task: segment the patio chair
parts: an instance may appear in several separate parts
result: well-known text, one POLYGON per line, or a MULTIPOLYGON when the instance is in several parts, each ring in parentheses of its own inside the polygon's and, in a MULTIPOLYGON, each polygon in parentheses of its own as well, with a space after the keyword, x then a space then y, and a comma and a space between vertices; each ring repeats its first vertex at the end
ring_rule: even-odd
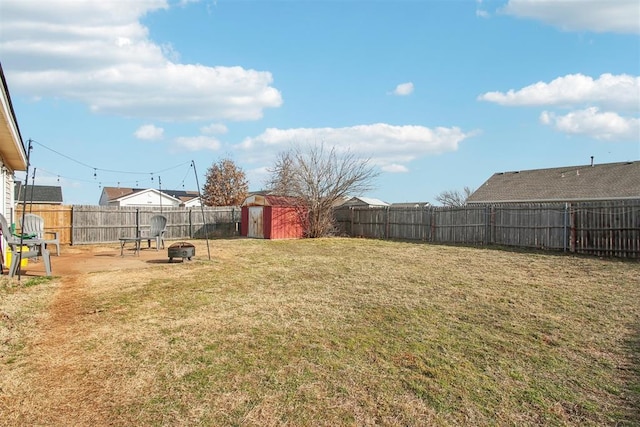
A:
POLYGON ((145 231, 141 234, 141 238, 148 241, 148 247, 151 248, 151 240, 155 238, 156 244, 156 250, 159 250, 160 246, 162 246, 163 250, 165 246, 164 241, 164 235, 166 231, 167 218, 162 215, 155 215, 150 218, 150 229, 145 231))
POLYGON ((38 239, 44 240, 45 245, 52 244, 56 246, 56 255, 60 255, 60 248, 59 233, 51 231, 44 231, 44 220, 41 216, 34 214, 28 213, 24 215, 24 223, 21 218, 21 232, 27 235, 31 235, 38 239), (44 237, 48 234, 55 236, 50 240, 44 237))
MULTIPOLYGON (((51 276, 50 252, 46 247, 45 240, 34 238, 20 238, 12 234, 6 219, 3 215, 0 214, 0 231, 6 243, 3 250, 11 252, 11 263, 8 267, 9 271, 9 276, 12 277, 17 273, 21 265, 23 259, 42 257, 45 265, 46 276, 51 276), (27 250, 23 250, 26 246, 27 250)), ((3 259, 1 262, 4 263, 3 259)))

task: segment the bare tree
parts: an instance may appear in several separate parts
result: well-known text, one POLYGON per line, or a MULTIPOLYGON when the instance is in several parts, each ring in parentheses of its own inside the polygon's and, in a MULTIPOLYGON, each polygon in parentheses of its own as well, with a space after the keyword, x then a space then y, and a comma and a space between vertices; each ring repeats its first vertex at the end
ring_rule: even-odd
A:
POLYGON ((359 194, 371 190, 374 179, 378 176, 378 172, 373 169, 368 160, 362 160, 350 152, 338 153, 334 147, 328 150, 321 144, 305 149, 298 147, 279 154, 275 165, 270 171, 270 178, 267 183, 268 188, 273 192, 283 195, 294 196, 299 200, 302 208, 300 212, 304 212, 305 235, 312 238, 330 235, 334 230, 333 208, 339 200, 350 194, 359 194))
POLYGON ((247 196, 248 190, 248 185, 244 171, 240 168, 231 160, 227 158, 219 161, 208 168, 206 175, 206 180, 203 191, 203 204, 207 206, 231 206, 241 204, 247 196))
POLYGON ((445 206, 454 207, 465 206, 468 198, 474 191, 469 187, 465 186, 462 192, 456 190, 444 191, 435 196, 435 200, 445 206))

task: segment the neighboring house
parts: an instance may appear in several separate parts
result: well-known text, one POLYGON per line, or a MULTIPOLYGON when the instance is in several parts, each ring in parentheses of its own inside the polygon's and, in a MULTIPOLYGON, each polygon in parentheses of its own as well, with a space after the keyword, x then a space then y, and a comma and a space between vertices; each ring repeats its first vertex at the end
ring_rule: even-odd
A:
POLYGON ((120 188, 114 187, 104 187, 99 203, 98 205, 123 207, 127 206, 134 207, 178 207, 181 203, 179 199, 170 196, 153 188, 149 189, 120 188))
POLYGON ((173 190, 163 190, 163 192, 181 201, 181 205, 188 208, 193 207, 197 207, 201 206, 201 201, 199 195, 197 191, 173 190))
POLYGON ((104 206, 117 206, 122 207, 126 206, 145 207, 189 207, 200 206, 200 200, 197 192, 193 191, 165 190, 161 191, 151 188, 146 189, 134 188, 110 187, 104 187, 99 201, 99 205, 104 206))
POLYGON ((33 185, 23 186, 21 182, 17 181, 15 186, 14 195, 14 199, 17 203, 62 205, 63 201, 62 192, 62 188, 58 186, 33 185))
POLYGON ((392 203, 389 207, 396 208, 428 208, 432 205, 428 202, 404 202, 402 203, 392 203))
POLYGON ((14 171, 26 171, 27 167, 27 160, 26 151, 24 146, 11 100, 9 91, 5 77, 0 63, 1 96, 0 119, 0 186, 1 190, 0 201, 0 212, 10 224, 13 220, 14 194, 14 171))
POLYGON ((384 207, 391 206, 385 202, 378 199, 365 197, 353 197, 339 206, 340 208, 347 207, 384 207))
POLYGON ((526 203, 603 201, 631 199, 640 199, 640 161, 560 167, 554 168, 495 173, 467 199, 467 204, 526 203))

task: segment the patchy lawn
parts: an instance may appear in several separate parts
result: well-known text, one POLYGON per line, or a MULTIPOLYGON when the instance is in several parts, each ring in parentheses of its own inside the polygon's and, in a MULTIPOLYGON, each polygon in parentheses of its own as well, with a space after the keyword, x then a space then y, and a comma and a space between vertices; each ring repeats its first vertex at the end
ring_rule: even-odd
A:
POLYGON ((531 253, 358 239, 328 239, 273 241, 241 239, 211 241, 212 261, 208 261, 205 242, 196 242, 197 256, 193 262, 167 264, 165 254, 143 249, 143 256, 119 258, 119 247, 74 249, 90 261, 75 261, 75 270, 59 269, 53 256, 54 280, 25 277, 20 283, 4 278, 0 281, 0 425, 400 425, 640 425, 640 263, 542 253, 531 253))

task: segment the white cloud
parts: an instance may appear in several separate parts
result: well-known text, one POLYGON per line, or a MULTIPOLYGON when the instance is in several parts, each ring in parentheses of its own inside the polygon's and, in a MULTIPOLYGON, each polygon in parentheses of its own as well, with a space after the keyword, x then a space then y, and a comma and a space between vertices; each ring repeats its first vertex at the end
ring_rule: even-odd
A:
POLYGON ((539 82, 517 90, 512 89, 507 92, 488 92, 479 96, 478 100, 492 102, 507 106, 582 106, 586 104, 596 104, 608 108, 628 110, 636 110, 640 108, 640 78, 625 74, 618 75, 604 74, 596 79, 580 74, 571 74, 553 80, 549 83, 539 82))
POLYGON ((406 82, 408 83, 403 83, 396 86, 396 87, 392 93, 395 95, 402 96, 406 96, 411 94, 414 90, 414 86, 412 82, 406 82))
POLYGON ((623 117, 614 112, 600 112, 596 106, 582 110, 574 111, 564 115, 556 115, 555 113, 544 111, 540 116, 541 123, 552 126, 557 130, 564 133, 578 135, 585 135, 600 140, 615 141, 637 141, 640 136, 640 118, 633 118, 623 117))
POLYGON ((156 127, 156 126, 152 124, 147 124, 149 125, 144 125, 137 129, 134 134, 138 139, 149 140, 155 140, 162 139, 164 133, 164 129, 160 127, 156 127))
POLYGON ((504 13, 515 16, 535 19, 552 25, 567 31, 582 31, 628 33, 636 34, 640 33, 640 8, 637 0, 511 0, 500 10, 504 13))
POLYGON ((476 16, 483 18, 489 18, 490 16, 489 12, 485 10, 482 8, 483 4, 482 5, 483 1, 481 0, 476 0, 476 16))
POLYGON ((383 171, 391 173, 404 173, 409 172, 409 170, 406 166, 397 164, 392 164, 388 165, 383 165, 381 168, 383 171))
POLYGON ((0 42, 0 55, 3 59, 4 70, 11 82, 13 92, 35 97, 63 98, 87 104, 92 111, 123 116, 172 121, 226 119, 231 120, 254 120, 262 117, 264 109, 278 107, 283 103, 280 92, 272 86, 272 76, 270 72, 233 67, 175 63, 179 55, 168 45, 158 45, 149 39, 148 29, 139 20, 146 14, 169 7, 166 0, 139 0, 128 2, 117 0, 53 0, 39 3, 36 9, 30 1, 18 0, 3 0, 3 36, 0 42))
POLYGON ((175 142, 178 149, 184 149, 190 151, 210 150, 215 151, 220 150, 221 144, 219 140, 213 137, 203 136, 197 136, 195 137, 180 137, 176 138, 175 142))
POLYGON ((349 151, 363 158, 369 158, 374 164, 395 172, 401 172, 404 165, 419 157, 438 154, 457 150, 460 142, 474 135, 474 131, 467 133, 456 127, 447 128, 443 127, 429 128, 422 126, 397 126, 381 123, 341 128, 305 128, 283 129, 270 128, 257 137, 247 138, 240 144, 240 148, 246 153, 242 154, 250 161, 263 161, 279 151, 284 151, 295 145, 299 145, 323 143, 326 147, 334 147, 339 151, 349 151))
POLYGON ((224 134, 228 132, 228 128, 223 124, 213 123, 212 124, 205 126, 201 127, 200 129, 201 133, 209 135, 216 134, 224 134))

